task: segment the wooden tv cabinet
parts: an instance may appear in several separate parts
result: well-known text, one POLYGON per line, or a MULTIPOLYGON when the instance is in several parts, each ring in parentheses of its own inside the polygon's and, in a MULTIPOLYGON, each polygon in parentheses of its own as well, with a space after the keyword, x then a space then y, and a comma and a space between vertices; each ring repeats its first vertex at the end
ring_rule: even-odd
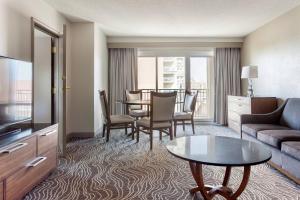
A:
POLYGON ((25 135, 25 136, 15 140, 6 145, 2 145, 0 149, 0 200, 17 200, 21 199, 34 187, 45 178, 56 168, 57 164, 58 129, 58 124, 36 130, 35 128, 19 133, 25 135))

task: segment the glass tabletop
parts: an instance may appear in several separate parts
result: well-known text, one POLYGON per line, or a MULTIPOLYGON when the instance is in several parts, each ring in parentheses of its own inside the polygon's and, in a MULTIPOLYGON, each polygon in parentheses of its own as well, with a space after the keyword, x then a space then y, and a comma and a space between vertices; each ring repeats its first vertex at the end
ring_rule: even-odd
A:
POLYGON ((245 140, 227 137, 204 135, 199 136, 190 136, 177 138, 168 143, 166 147, 169 152, 175 156, 185 160, 209 165, 222 166, 243 166, 260 164, 266 162, 271 159, 272 155, 270 151, 265 147, 263 145, 245 140))

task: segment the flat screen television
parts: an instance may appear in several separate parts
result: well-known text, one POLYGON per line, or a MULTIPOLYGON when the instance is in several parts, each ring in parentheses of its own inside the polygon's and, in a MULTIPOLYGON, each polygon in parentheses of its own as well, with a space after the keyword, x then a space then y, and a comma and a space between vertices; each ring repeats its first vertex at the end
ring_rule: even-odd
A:
POLYGON ((9 58, 4 57, 0 57, 0 135, 6 129, 11 126, 23 122, 30 121, 32 117, 32 94, 33 74, 32 63, 9 58))

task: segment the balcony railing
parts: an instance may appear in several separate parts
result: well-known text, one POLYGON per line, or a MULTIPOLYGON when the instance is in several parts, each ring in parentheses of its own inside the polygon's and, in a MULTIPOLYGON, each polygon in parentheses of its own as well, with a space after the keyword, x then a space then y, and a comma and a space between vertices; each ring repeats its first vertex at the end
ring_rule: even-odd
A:
MULTIPOLYGON (((198 90, 198 94, 197 98, 195 111, 194 115, 195 119, 208 119, 209 117, 209 102, 208 96, 209 92, 208 89, 192 89, 191 91, 192 93, 196 93, 198 90)), ((182 112, 183 110, 183 106, 185 93, 185 89, 158 89, 158 92, 170 92, 177 91, 177 99, 176 101, 175 112, 182 112)), ((150 100, 150 93, 151 91, 155 91, 155 89, 142 89, 143 97, 144 100, 150 100)))

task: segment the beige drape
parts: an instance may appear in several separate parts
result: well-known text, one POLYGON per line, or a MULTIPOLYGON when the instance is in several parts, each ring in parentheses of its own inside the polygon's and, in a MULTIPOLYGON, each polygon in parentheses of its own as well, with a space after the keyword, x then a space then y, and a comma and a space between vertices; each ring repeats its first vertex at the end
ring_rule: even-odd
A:
POLYGON ((122 104, 117 102, 124 99, 125 91, 126 89, 131 90, 135 90, 137 86, 137 50, 133 48, 110 48, 109 51, 109 98, 111 113, 114 114, 123 114, 124 108, 122 104))
POLYGON ((227 114, 228 110, 227 105, 227 95, 241 95, 241 81, 240 77, 241 73, 240 70, 241 66, 241 60, 240 56, 241 52, 240 48, 217 48, 215 54, 214 76, 215 90, 215 100, 214 104, 215 106, 214 121, 219 124, 223 125, 227 125, 227 114))

